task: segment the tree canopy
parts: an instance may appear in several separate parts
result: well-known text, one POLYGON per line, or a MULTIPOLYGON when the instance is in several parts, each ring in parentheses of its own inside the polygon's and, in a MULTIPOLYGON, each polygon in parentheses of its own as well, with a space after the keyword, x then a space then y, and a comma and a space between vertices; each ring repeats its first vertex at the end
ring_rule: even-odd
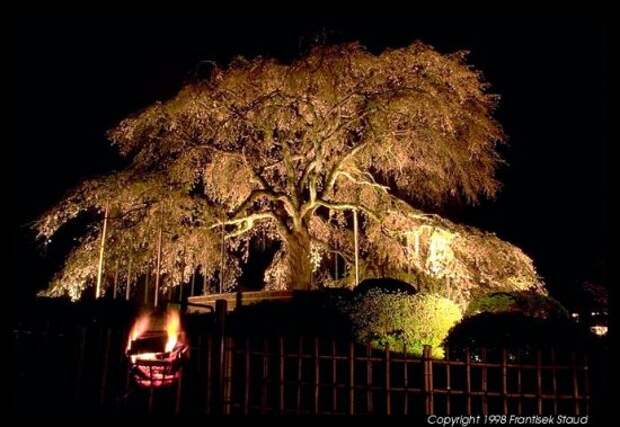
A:
MULTIPOLYGON (((501 161, 495 147, 505 139, 502 128, 492 116, 498 97, 490 92, 480 73, 467 63, 463 52, 445 55, 418 41, 405 48, 387 50, 375 56, 357 43, 318 47, 288 65, 269 58, 235 59, 226 68, 214 67, 208 79, 186 84, 175 98, 155 104, 126 119, 108 133, 110 141, 128 161, 125 170, 83 182, 35 224, 40 236, 48 241, 61 226, 86 211, 108 211, 111 219, 106 252, 106 266, 116 265, 126 275, 131 261, 134 276, 152 270, 157 232, 164 230, 161 269, 164 287, 185 282, 196 269, 209 278, 220 273, 220 232, 226 233, 224 289, 235 287, 254 239, 265 239, 280 245, 264 279, 270 289, 309 289, 312 283, 338 281, 327 274, 328 258, 336 253, 350 265, 353 257, 353 213, 360 218, 360 257, 365 277, 420 273, 440 278, 449 278, 468 292, 475 287, 515 290, 542 286, 530 259, 517 248, 490 235, 421 211, 454 200, 475 204, 482 198, 493 198, 500 186, 494 174, 501 161)), ((102 229, 97 222, 86 232, 51 285, 49 293, 79 295, 97 274, 97 245, 102 229)))

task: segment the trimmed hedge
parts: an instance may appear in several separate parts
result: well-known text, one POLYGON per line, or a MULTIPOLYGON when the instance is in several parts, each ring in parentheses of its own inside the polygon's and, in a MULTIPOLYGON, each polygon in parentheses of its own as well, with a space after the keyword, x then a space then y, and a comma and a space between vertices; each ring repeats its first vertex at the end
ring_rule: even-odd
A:
POLYGON ((449 331, 462 317, 460 309, 457 304, 446 298, 433 294, 423 294, 411 295, 400 292, 386 292, 378 287, 355 297, 348 303, 342 306, 343 311, 347 314, 351 321, 355 338, 360 342, 370 342, 373 347, 383 349, 387 344, 393 351, 405 351, 417 356, 421 356, 424 345, 430 345, 433 357, 440 358, 444 357, 442 343, 449 331))

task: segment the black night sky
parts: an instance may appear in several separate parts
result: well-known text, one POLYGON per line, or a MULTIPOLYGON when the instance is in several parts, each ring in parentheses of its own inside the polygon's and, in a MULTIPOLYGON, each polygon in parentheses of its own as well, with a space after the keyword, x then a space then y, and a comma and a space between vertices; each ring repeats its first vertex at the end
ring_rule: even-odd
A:
POLYGON ((519 246, 532 257, 554 296, 564 301, 580 280, 589 279, 605 283, 607 236, 607 102, 608 90, 606 25, 593 18, 420 17, 410 16, 372 18, 248 17, 224 17, 207 16, 187 18, 92 18, 22 17, 16 21, 14 36, 16 67, 16 136, 13 142, 14 154, 13 248, 17 295, 26 296, 43 287, 60 258, 54 250, 45 258, 36 250, 26 225, 83 178, 121 167, 122 163, 105 139, 105 131, 133 112, 174 95, 185 81, 200 73, 200 60, 214 60, 223 65, 235 55, 292 58, 317 34, 325 33, 329 42, 358 40, 373 51, 403 46, 419 38, 445 53, 463 49, 471 51, 470 62, 482 71, 502 100, 497 116, 509 136, 509 145, 501 149, 508 165, 499 172, 504 187, 497 200, 472 208, 452 209, 447 216, 493 232, 519 246))

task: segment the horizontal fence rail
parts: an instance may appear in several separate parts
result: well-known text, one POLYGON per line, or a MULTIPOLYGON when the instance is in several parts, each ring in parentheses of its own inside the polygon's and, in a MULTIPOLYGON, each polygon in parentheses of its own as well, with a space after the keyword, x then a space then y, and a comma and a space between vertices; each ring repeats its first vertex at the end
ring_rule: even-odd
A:
POLYGON ((401 414, 409 415, 492 414, 552 414, 583 415, 591 413, 591 368, 587 353, 552 349, 462 348, 446 349, 445 359, 433 359, 427 346, 420 357, 413 357, 406 348, 377 348, 348 341, 319 337, 258 337, 228 336, 224 333, 194 334, 191 340, 190 355, 174 385, 160 388, 141 388, 133 382, 124 352, 128 331, 93 327, 63 332, 14 330, 16 405, 18 410, 29 411, 42 405, 49 411, 64 413, 92 412, 206 414, 401 414))

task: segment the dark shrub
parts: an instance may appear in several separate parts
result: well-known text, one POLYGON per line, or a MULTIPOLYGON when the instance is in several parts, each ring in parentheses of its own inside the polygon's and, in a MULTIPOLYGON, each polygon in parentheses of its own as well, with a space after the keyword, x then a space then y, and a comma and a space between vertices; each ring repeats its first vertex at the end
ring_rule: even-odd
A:
POLYGON ((353 290, 356 295, 362 295, 373 289, 378 289, 381 291, 394 293, 395 292, 408 294, 412 295, 417 293, 416 288, 412 285, 403 281, 391 278, 375 278, 371 279, 367 279, 363 281, 353 290))
POLYGON ((552 346, 560 348, 581 348, 594 343, 592 335, 588 331, 576 324, 566 319, 545 319, 532 317, 517 313, 482 313, 465 319, 451 329, 445 342, 452 347, 509 347, 514 348, 541 347, 552 346))
POLYGON ((271 336, 276 335, 308 335, 334 337, 349 337, 351 333, 351 327, 348 318, 338 310, 338 306, 352 297, 351 291, 344 289, 326 289, 312 292, 296 292, 291 301, 267 301, 245 306, 233 312, 229 317, 229 331, 234 334, 271 336))
POLYGON ((518 292, 499 292, 482 295, 473 299, 469 304, 466 311, 466 316, 470 316, 482 313, 521 313, 527 316, 545 319, 564 319, 568 318, 568 311, 564 308, 560 302, 548 296, 533 292, 523 291, 518 292))

